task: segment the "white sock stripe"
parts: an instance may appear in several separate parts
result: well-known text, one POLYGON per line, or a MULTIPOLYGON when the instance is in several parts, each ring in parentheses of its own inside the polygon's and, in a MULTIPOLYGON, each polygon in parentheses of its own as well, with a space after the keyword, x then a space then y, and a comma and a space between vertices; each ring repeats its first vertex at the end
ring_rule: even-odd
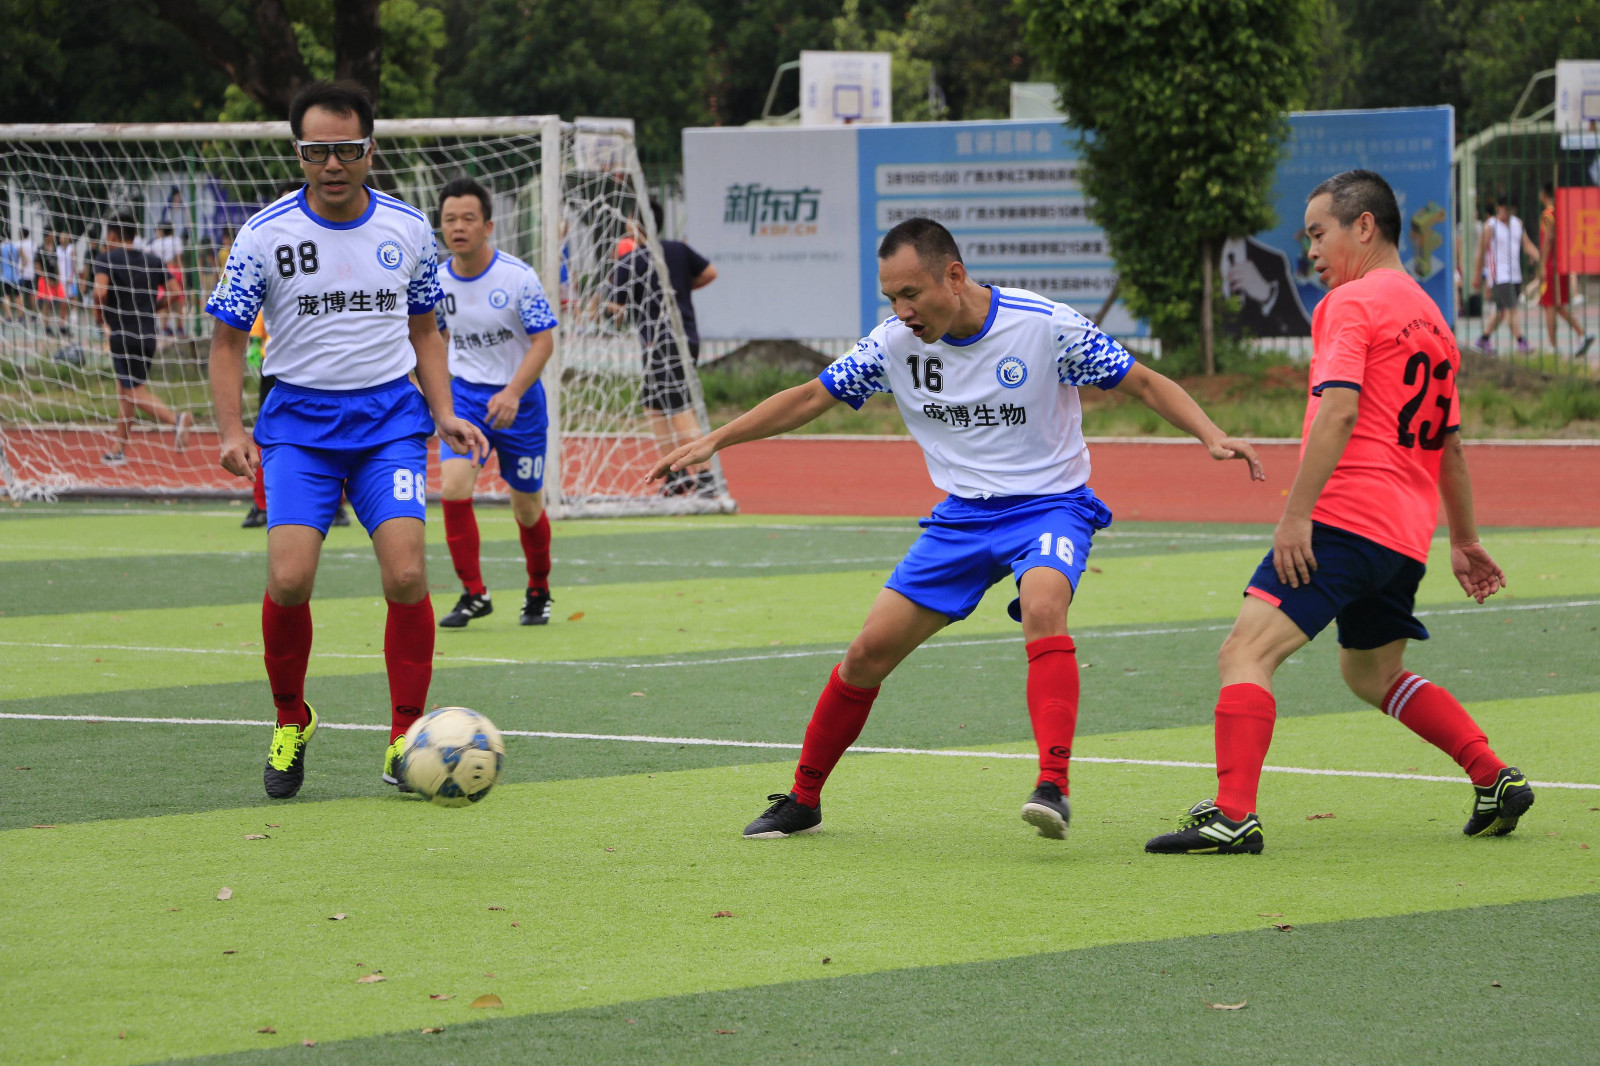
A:
POLYGON ((1428 680, 1418 675, 1412 675, 1391 697, 1388 705, 1384 710, 1398 721, 1405 707, 1414 694, 1424 685, 1429 684, 1428 680))

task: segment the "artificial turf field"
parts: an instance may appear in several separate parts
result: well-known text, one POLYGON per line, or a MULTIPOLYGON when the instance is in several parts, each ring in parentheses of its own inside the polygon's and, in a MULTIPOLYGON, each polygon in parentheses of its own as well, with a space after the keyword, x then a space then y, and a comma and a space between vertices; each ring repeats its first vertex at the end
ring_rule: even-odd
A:
MULTIPOLYGON (((851 755, 829 783, 822 834, 782 841, 744 842, 738 832, 788 780, 815 693, 916 528, 911 520, 752 517, 557 523, 554 622, 543 630, 516 625, 522 567, 509 512, 483 509, 485 571, 501 612, 440 637, 432 701, 480 708, 512 734, 505 779, 482 807, 449 811, 398 795, 378 780, 387 719, 376 567, 360 528, 331 532, 319 578, 309 696, 323 717, 298 800, 266 801, 260 784, 271 711, 258 646, 265 537, 230 507, 102 504, 8 507, 0 518, 0 714, 0 775, 0 1061, 277 1063, 898 1062, 1594 1062, 1600 1045, 1600 530, 1491 530, 1484 539, 1510 576, 1510 590, 1478 608, 1436 564, 1419 597, 1434 640, 1414 647, 1408 666, 1455 691, 1503 755, 1545 786, 1516 834, 1492 841, 1461 836, 1470 789, 1447 758, 1341 689, 1331 633, 1292 658, 1279 674, 1279 723, 1260 802, 1268 847, 1262 857, 1147 857, 1141 844, 1213 787, 1210 731, 1215 650, 1271 534, 1265 527, 1118 525, 1100 535, 1072 615, 1084 680, 1067 842, 1040 840, 1016 815, 1033 782, 1021 643, 1000 585, 974 615, 918 651, 885 686, 860 744, 906 752, 851 755)), ((428 560, 440 613, 457 595, 437 521, 428 560)))

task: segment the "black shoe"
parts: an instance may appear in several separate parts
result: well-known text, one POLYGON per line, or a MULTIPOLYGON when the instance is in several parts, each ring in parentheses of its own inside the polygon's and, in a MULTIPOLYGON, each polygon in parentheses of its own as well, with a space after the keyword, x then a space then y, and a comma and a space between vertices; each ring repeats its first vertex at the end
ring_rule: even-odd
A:
POLYGON ((550 622, 552 598, 547 590, 538 592, 530 588, 525 595, 525 600, 520 617, 520 624, 524 626, 545 625, 550 622))
POLYGON ((439 625, 444 628, 461 628, 466 626, 469 621, 491 614, 493 610, 490 595, 487 591, 480 595, 465 591, 460 597, 452 610, 440 620, 439 625))
POLYGON ((766 812, 746 827, 742 835, 747 839, 773 839, 814 832, 821 828, 822 819, 819 806, 815 808, 802 804, 791 794, 769 794, 768 799, 774 803, 766 812))
POLYGON ((289 725, 275 727, 268 758, 264 771, 264 787, 268 798, 291 798, 297 794, 304 780, 305 750, 316 729, 318 718, 310 705, 306 704, 309 720, 305 728, 289 725))
POLYGON ((716 480, 710 471, 704 471, 694 477, 685 494, 705 499, 716 498, 716 480))
POLYGON ((1504 836, 1515 829, 1519 819, 1534 803, 1534 792, 1529 782, 1516 767, 1505 767, 1499 772, 1493 785, 1486 787, 1474 786, 1475 800, 1472 814, 1462 831, 1469 836, 1504 836))
POLYGON ((685 486, 690 482, 690 475, 683 471, 669 471, 659 490, 659 495, 668 497, 681 495, 685 490, 685 486))
POLYGON ((265 510, 252 504, 250 509, 241 524, 241 528, 260 528, 267 526, 267 515, 265 510))
POLYGON ((1029 799, 1021 808, 1021 816, 1024 821, 1036 827, 1040 836, 1058 840, 1066 839, 1070 815, 1070 803, 1054 783, 1045 782, 1038 785, 1029 799))
POLYGON ((332 520, 332 525, 338 527, 348 527, 351 523, 349 515, 345 506, 340 503, 332 520))
POLYGON ((1253 812, 1237 822, 1229 818, 1208 798, 1193 806, 1179 821, 1179 830, 1150 839, 1145 846, 1146 852, 1164 854, 1258 854, 1263 850, 1264 842, 1260 821, 1253 812))

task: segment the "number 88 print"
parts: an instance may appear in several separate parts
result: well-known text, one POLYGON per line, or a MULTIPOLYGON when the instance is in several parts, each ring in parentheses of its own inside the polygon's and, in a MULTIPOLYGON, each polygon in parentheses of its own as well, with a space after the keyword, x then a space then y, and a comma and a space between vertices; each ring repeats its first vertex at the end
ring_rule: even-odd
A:
POLYGON ((398 501, 409 501, 415 499, 425 499, 426 491, 426 470, 414 472, 404 468, 396 468, 393 475, 393 498, 398 501))

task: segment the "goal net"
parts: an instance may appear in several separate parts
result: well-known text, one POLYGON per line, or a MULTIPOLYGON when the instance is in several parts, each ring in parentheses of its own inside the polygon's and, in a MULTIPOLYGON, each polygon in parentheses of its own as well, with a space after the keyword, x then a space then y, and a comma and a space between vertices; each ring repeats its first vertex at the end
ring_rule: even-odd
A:
MULTIPOLYGON (((0 227, 8 268, 0 316, 0 493, 15 499, 52 499, 69 494, 240 495, 250 486, 221 470, 206 367, 213 321, 203 311, 237 229, 258 209, 301 183, 286 122, 146 125, 0 125, 0 227), (166 408, 135 409, 120 463, 115 456, 129 405, 120 395, 107 336, 95 312, 93 262, 105 248, 107 220, 130 215, 138 228, 135 244, 167 264, 157 346, 146 392, 166 408), (179 450, 171 417, 193 418, 186 448, 179 450)), ((559 312, 554 354, 543 375, 552 425, 546 457, 546 503, 556 516, 724 512, 735 508, 718 464, 664 487, 644 480, 660 453, 708 429, 705 408, 654 225, 629 123, 597 120, 566 124, 551 116, 378 121, 371 184, 437 217, 437 191, 454 176, 472 175, 494 196, 495 246, 534 265, 559 312)), ((477 488, 484 497, 505 493, 492 457, 477 488)), ((259 403, 255 370, 244 383, 247 427, 259 403)))

